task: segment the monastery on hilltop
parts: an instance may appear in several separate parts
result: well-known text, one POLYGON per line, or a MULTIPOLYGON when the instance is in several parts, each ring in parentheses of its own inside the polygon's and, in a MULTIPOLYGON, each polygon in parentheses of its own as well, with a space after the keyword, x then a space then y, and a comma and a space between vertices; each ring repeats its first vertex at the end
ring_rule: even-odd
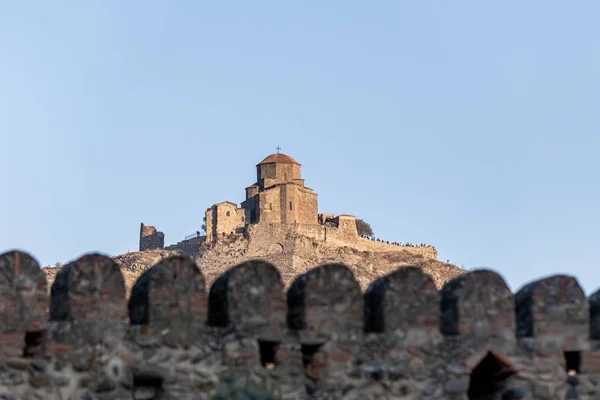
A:
MULTIPOLYGON (((293 253, 301 237, 341 247, 349 247, 359 251, 387 252, 404 250, 431 258, 437 259, 437 252, 433 246, 412 247, 376 241, 358 235, 355 216, 345 214, 318 214, 318 194, 306 186, 301 174, 301 164, 288 155, 280 153, 278 147, 278 152, 270 155, 256 165, 257 181, 246 188, 245 199, 240 205, 230 201, 223 201, 208 208, 205 214, 205 236, 199 232, 174 245, 165 248, 169 250, 182 250, 193 256, 202 256, 203 250, 224 241, 239 239, 245 240, 247 250, 253 255, 293 253)), ((164 234, 153 227, 141 223, 139 251, 164 248, 164 234)))
POLYGON ((257 166, 257 182, 245 188, 246 196, 239 209, 235 203, 225 201, 214 205, 206 211, 206 233, 207 241, 213 241, 219 235, 234 233, 244 233, 247 225, 260 223, 303 224, 314 225, 318 224, 318 195, 311 189, 305 186, 304 181, 301 177, 301 164, 288 155, 275 153, 262 160, 257 166))

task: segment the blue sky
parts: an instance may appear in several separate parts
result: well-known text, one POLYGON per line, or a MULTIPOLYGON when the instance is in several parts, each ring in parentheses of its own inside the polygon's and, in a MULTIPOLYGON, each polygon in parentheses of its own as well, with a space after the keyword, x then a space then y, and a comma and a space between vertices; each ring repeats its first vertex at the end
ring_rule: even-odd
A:
POLYGON ((224 199, 239 203, 244 199, 244 188, 255 181, 255 165, 278 147, 302 163, 307 186, 319 193, 320 211, 353 214, 370 222, 377 236, 387 240, 431 243, 437 247, 441 259, 469 268, 487 267, 499 271, 513 290, 534 279, 556 273, 574 274, 588 294, 600 287, 600 263, 596 257, 600 238, 599 133, 600 79, 600 4, 596 1, 463 2, 459 1, 333 1, 172 2, 137 1, 3 3, 0 7, 0 180, 3 189, 0 205, 0 252, 16 247, 33 253, 43 265, 69 261, 91 250, 113 255, 137 249, 140 221, 164 230, 167 243, 175 243, 201 226, 204 209, 224 199))

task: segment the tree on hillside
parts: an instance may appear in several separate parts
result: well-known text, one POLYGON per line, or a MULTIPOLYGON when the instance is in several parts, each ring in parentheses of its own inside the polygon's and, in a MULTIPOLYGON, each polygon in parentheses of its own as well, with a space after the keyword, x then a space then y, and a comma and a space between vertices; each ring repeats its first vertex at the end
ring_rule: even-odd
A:
POLYGON ((203 224, 201 226, 201 231, 204 233, 206 233, 206 216, 204 216, 203 219, 203 224))
POLYGON ((369 223, 361 219, 356 219, 356 223, 357 231, 359 236, 365 235, 371 237, 374 235, 373 231, 369 223))

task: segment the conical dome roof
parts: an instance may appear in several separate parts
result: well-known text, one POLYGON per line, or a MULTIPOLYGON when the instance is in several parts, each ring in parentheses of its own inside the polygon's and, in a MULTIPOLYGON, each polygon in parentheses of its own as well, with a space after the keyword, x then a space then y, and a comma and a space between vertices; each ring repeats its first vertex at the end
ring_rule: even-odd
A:
POLYGON ((275 153, 270 155, 260 162, 259 165, 264 164, 274 163, 289 164, 296 164, 300 165, 298 162, 291 157, 285 154, 279 153, 275 153))

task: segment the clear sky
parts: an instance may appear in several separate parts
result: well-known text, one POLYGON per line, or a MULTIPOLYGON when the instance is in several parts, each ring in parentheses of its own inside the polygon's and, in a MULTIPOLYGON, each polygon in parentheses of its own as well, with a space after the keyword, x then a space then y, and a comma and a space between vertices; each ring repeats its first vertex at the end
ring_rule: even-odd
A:
POLYGON ((0 5, 0 252, 16 247, 30 252, 44 265, 70 261, 88 251, 99 251, 113 256, 138 248, 139 222, 156 225, 170 245, 200 228, 205 208, 224 199, 239 203, 244 200, 244 188, 256 180, 255 165, 278 147, 302 163, 305 183, 319 194, 320 212, 353 214, 371 223, 377 237, 392 241, 434 244, 443 259, 469 269, 484 267, 500 271, 513 291, 534 279, 560 272, 575 275, 588 294, 600 287, 600 192, 598 176, 600 169, 600 2, 594 1, 287 1, 58 1, 4 2, 0 5))

